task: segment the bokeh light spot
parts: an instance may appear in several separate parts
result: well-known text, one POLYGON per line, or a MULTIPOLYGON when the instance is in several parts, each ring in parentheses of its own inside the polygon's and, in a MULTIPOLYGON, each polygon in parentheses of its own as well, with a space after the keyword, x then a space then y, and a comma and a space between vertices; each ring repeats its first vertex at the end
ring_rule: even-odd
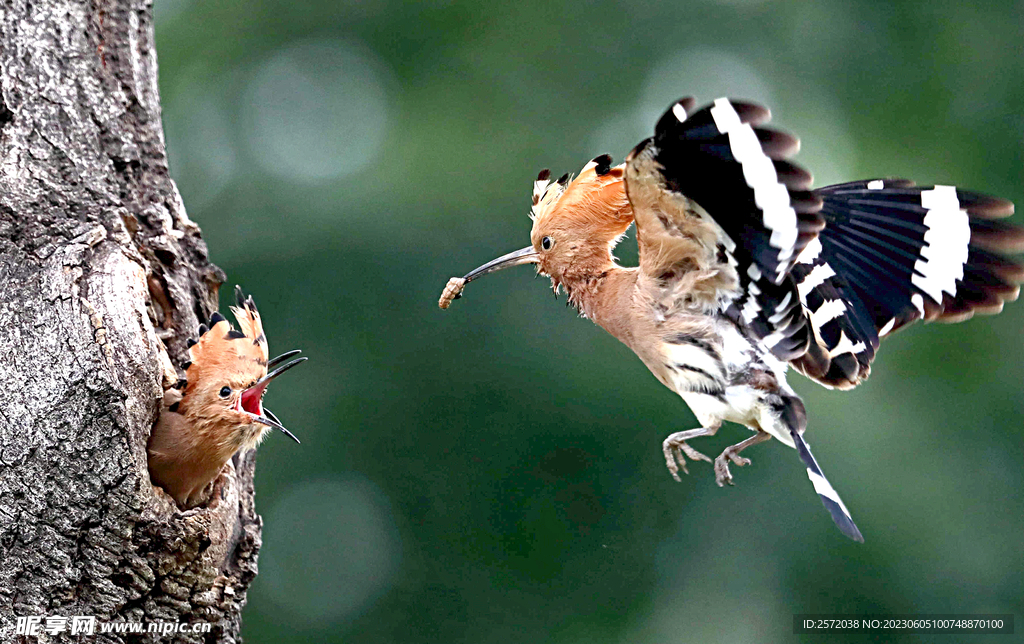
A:
POLYGON ((614 158, 620 158, 642 139, 653 134, 654 124, 673 102, 684 96, 694 96, 699 108, 722 96, 752 100, 768 105, 772 105, 772 92, 768 82, 754 69, 739 57, 723 50, 703 47, 673 52, 656 62, 648 73, 640 99, 633 109, 613 114, 595 129, 592 139, 593 150, 614 150, 614 158))
POLYGON ((387 86, 391 75, 384 63, 368 49, 358 44, 342 40, 311 40, 292 45, 276 53, 258 68, 247 89, 244 101, 249 143, 258 164, 270 173, 289 180, 309 183, 336 178, 359 171, 374 161, 379 153, 387 130, 389 106, 387 86))

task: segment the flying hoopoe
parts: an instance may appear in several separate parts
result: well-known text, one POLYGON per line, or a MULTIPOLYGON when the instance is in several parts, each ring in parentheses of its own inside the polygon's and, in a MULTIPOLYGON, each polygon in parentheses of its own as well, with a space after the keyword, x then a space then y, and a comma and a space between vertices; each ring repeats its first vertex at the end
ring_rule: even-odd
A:
POLYGON ((672 434, 662 444, 668 468, 677 481, 688 459, 713 462, 718 485, 733 484, 729 464, 750 464, 739 452, 773 437, 798 451, 814 488, 840 530, 853 540, 864 541, 849 512, 815 460, 803 436, 806 426, 805 406, 785 381, 786 363, 827 388, 851 389, 866 379, 881 338, 916 320, 958 322, 978 313, 993 314, 1018 296, 1024 268, 1000 254, 1024 251, 1024 230, 997 220, 1013 214, 1012 202, 947 186, 919 187, 904 179, 874 179, 811 189, 811 174, 785 159, 796 152, 800 142, 789 134, 759 126, 771 118, 766 107, 722 98, 696 111, 692 97, 675 102, 656 124, 654 136, 636 146, 622 165, 612 167, 609 154, 592 159, 574 180, 567 175, 552 183, 545 169, 534 182, 531 245, 488 262, 463 277, 450 279, 438 304, 443 309, 460 296, 466 283, 487 273, 532 262, 579 311, 631 348, 663 384, 682 396, 702 426, 672 434), (687 444, 690 439, 714 434, 725 420, 745 425, 755 434, 725 450, 713 461, 687 444), (635 221, 640 254, 639 268, 619 267, 610 251, 635 221))
POLYGON ((149 467, 152 480, 170 493, 181 506, 190 507, 203 500, 205 489, 218 475, 225 463, 239 450, 255 448, 273 427, 299 442, 261 402, 270 381, 308 358, 303 357, 281 364, 301 351, 295 349, 268 361, 268 345, 260 315, 251 296, 245 298, 240 288, 236 286, 237 307, 230 307, 241 330, 236 330, 220 313, 214 313, 208 325, 200 325, 198 341, 189 339, 189 362, 186 369, 186 378, 165 392, 160 415, 148 443, 149 467))

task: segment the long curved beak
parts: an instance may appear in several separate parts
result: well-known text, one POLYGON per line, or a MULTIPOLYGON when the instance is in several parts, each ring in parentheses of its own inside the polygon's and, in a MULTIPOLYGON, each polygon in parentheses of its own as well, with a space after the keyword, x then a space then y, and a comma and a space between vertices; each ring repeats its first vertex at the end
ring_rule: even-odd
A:
POLYGON ((268 369, 272 368, 286 359, 301 353, 301 350, 296 349, 287 352, 269 360, 267 364, 268 369))
POLYGON ((463 278, 467 283, 486 274, 522 264, 535 263, 539 263, 539 256, 533 246, 528 247, 512 252, 492 260, 468 273, 463 278))
MULTIPOLYGON (((271 381, 293 367, 307 360, 307 357, 300 357, 285 364, 271 371, 261 378, 253 385, 246 389, 246 393, 251 392, 261 393, 271 381)), ((280 363, 286 358, 300 352, 300 350, 294 350, 268 361, 268 366, 273 366, 280 363)))
POLYGON ((260 416, 253 418, 253 420, 277 429, 293 440, 297 443, 301 441, 291 432, 283 426, 278 418, 268 409, 264 408, 264 416, 260 416))

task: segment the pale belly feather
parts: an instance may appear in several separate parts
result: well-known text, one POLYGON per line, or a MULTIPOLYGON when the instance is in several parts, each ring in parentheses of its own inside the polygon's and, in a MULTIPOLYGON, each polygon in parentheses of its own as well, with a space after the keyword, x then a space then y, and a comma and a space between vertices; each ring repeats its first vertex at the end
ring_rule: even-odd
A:
POLYGON ((792 448, 793 440, 788 430, 771 410, 770 399, 781 393, 793 394, 785 380, 786 364, 781 362, 743 336, 731 322, 724 321, 714 329, 718 334, 714 353, 710 352, 699 344, 685 343, 665 343, 662 351, 666 364, 674 365, 667 383, 687 404, 703 427, 717 427, 723 422, 734 422, 755 430, 762 429, 792 448), (779 387, 774 391, 754 387, 742 378, 753 365, 774 375, 779 387))

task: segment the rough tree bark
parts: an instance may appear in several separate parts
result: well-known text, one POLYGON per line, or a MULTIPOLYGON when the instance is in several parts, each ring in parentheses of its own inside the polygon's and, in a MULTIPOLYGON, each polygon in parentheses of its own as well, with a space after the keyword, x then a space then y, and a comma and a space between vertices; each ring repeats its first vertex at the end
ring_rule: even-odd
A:
MULTIPOLYGON (((210 263, 198 227, 189 220, 168 171, 161 126, 151 0, 5 0, 0 7, 0 373, 0 641, 13 641, 16 616, 96 615, 99 622, 140 621, 211 622, 212 634, 174 636, 181 641, 230 642, 238 640, 246 589, 255 575, 261 523, 254 511, 251 455, 222 476, 209 507, 183 512, 149 480, 145 447, 163 389, 178 378, 173 368, 185 359, 185 340, 214 309, 222 272, 210 263)), ((39 641, 85 641, 63 635, 39 641)), ((122 641, 120 636, 98 636, 96 641, 122 641)))

